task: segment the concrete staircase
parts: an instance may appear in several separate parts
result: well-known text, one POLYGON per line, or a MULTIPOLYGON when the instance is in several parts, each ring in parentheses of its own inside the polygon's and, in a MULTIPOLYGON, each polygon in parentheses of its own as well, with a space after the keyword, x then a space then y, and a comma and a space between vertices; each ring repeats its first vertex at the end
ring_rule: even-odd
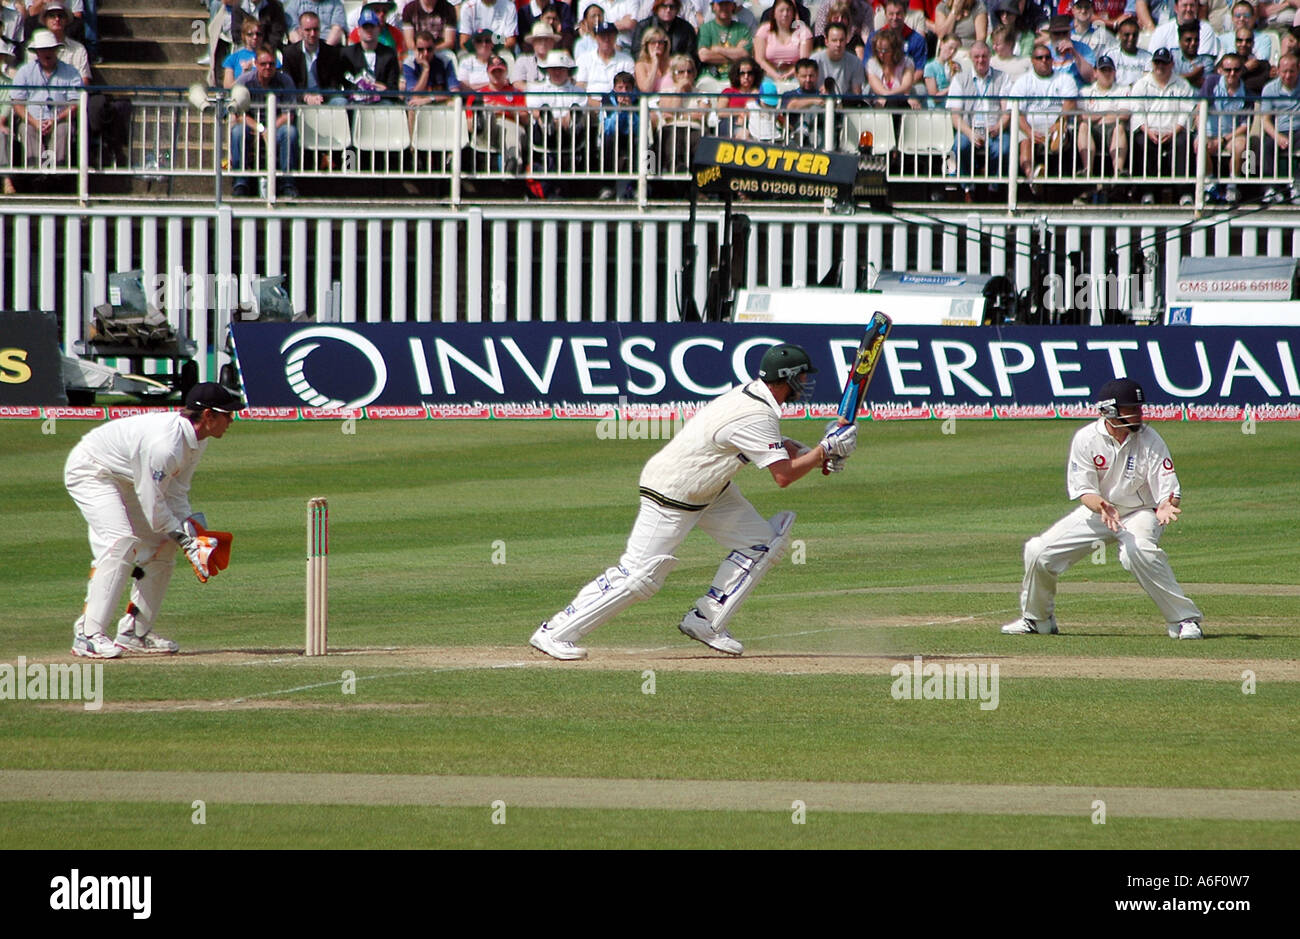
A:
POLYGON ((99 8, 100 54, 104 61, 96 67, 102 83, 113 86, 166 87, 186 88, 196 81, 205 81, 209 73, 208 69, 195 63, 207 52, 208 7, 197 0, 177 0, 170 6, 165 6, 158 0, 102 0, 99 8))

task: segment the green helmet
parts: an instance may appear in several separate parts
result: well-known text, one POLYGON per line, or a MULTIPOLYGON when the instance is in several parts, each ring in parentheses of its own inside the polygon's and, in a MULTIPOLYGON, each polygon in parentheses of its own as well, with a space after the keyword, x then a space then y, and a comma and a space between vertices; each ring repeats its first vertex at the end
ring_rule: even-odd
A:
POLYGON ((797 345, 789 344, 780 344, 770 348, 764 355, 761 361, 757 376, 766 383, 775 384, 785 380, 792 391, 791 401, 808 395, 812 392, 813 382, 812 378, 802 379, 798 376, 806 374, 810 375, 817 372, 805 350, 797 345))

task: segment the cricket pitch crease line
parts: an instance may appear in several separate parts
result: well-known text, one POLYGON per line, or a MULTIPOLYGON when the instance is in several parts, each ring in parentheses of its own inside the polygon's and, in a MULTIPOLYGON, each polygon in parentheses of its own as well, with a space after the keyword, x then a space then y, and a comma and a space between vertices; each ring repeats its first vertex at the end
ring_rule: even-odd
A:
POLYGON ((137 713, 152 713, 194 710, 211 710, 223 707, 230 707, 260 699, 293 694, 300 692, 342 685, 349 681, 361 682, 417 674, 425 675, 454 672, 524 668, 531 667, 542 663, 518 662, 477 665, 455 666, 431 669, 414 667, 391 672, 360 676, 349 679, 343 678, 288 688, 250 694, 234 698, 211 701, 199 701, 166 707, 138 709, 137 713))

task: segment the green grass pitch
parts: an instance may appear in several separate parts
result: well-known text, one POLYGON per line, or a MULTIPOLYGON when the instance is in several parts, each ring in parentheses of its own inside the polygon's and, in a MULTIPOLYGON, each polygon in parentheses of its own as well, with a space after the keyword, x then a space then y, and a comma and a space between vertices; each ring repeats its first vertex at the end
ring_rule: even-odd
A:
MULTIPOLYGON (((764 471, 744 470, 736 481, 762 514, 796 510, 795 543, 732 623, 748 652, 738 660, 714 654, 676 632, 679 616, 708 584, 721 553, 703 533, 691 535, 664 590, 588 637, 589 661, 555 664, 526 648, 530 630, 618 557, 635 515, 638 471, 661 441, 598 440, 595 422, 365 422, 239 423, 208 449, 191 497, 215 527, 235 532, 232 567, 204 586, 178 565, 159 627, 185 655, 105 662, 101 710, 70 702, 0 700, 0 824, 8 847, 46 847, 63 832, 98 848, 428 847, 1019 848, 1300 848, 1295 792, 1300 774, 1300 557, 1294 531, 1300 425, 1157 424, 1178 462, 1186 511, 1163 539, 1178 578, 1206 613, 1206 641, 1176 643, 1110 548, 1063 575, 1056 637, 1001 637, 996 627, 1016 615, 1022 544, 1067 512, 1063 460, 1078 422, 966 422, 868 423, 845 474, 809 477, 781 491, 764 471), (311 496, 330 499, 330 657, 303 658, 305 510, 311 496), (997 708, 971 700, 896 700, 891 669, 920 655, 938 663, 999 665, 997 708)), ((85 526, 61 484, 64 457, 90 423, 0 422, 0 596, 0 664, 66 662, 89 559, 85 526)), ((815 441, 820 424, 793 421, 785 432, 815 441)))

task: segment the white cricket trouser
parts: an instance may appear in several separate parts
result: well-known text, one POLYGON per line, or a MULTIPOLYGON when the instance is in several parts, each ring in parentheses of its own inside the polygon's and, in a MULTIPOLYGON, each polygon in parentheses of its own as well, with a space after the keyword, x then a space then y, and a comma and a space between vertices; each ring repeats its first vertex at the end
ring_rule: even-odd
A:
POLYGON ((1057 583, 1060 574, 1096 549, 1097 543, 1118 543, 1120 563, 1137 581, 1155 603, 1170 625, 1189 619, 1200 621, 1203 613, 1186 596, 1174 575, 1166 554, 1158 545, 1163 530, 1152 509, 1142 509, 1121 516, 1121 532, 1111 532, 1099 514, 1081 505, 1037 537, 1029 539, 1024 550, 1025 572, 1021 595, 1021 606, 1024 617, 1043 621, 1053 614, 1057 583))
POLYGON ((116 478, 74 448, 65 467, 65 485, 89 526, 89 540, 93 558, 93 565, 87 591, 84 611, 74 627, 77 634, 92 635, 101 632, 113 635, 109 630, 126 583, 137 565, 145 575, 133 581, 127 615, 136 617, 136 634, 141 635, 152 629, 175 565, 176 544, 169 536, 152 531, 132 485, 116 478))
MULTIPOLYGON (((768 542, 773 538, 773 528, 743 496, 733 483, 708 507, 699 511, 688 511, 664 506, 643 495, 640 500, 640 509, 619 564, 625 571, 636 572, 652 565, 657 557, 672 556, 692 529, 699 527, 729 552, 768 542)), ((610 585, 603 574, 580 591, 566 610, 586 610, 610 585)), ((551 618, 552 624, 567 620, 566 611, 560 611, 551 618)), ((716 577, 720 578, 732 568, 725 560, 716 577)))

